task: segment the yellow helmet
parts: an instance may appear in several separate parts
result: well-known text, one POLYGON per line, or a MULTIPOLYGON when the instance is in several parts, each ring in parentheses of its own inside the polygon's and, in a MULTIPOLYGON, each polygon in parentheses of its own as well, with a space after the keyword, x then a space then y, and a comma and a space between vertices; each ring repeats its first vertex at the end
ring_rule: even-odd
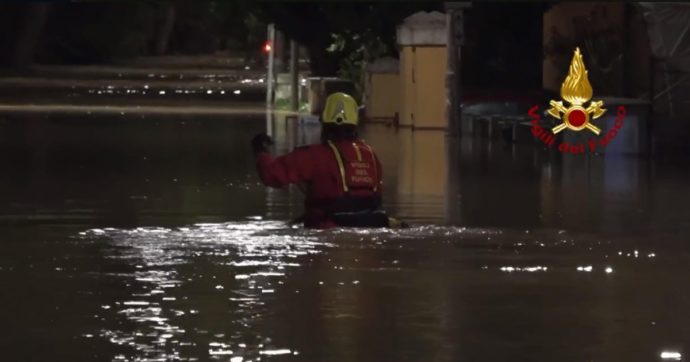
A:
POLYGON ((358 106, 356 101, 350 95, 340 92, 331 94, 327 97, 324 109, 322 115, 322 121, 324 124, 347 125, 358 126, 358 106))

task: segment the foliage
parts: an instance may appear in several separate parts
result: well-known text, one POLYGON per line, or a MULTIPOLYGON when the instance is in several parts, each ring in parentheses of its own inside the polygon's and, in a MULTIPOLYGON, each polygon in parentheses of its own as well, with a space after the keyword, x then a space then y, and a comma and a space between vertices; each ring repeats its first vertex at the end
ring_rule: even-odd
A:
POLYGON ((71 4, 56 4, 53 8, 43 34, 42 43, 38 55, 40 60, 51 62, 74 62, 78 63, 97 62, 102 62, 145 54, 154 32, 154 28, 149 19, 155 15, 155 8, 149 4, 121 3, 85 3, 78 6, 71 4))
POLYGON ((623 69, 623 46, 620 38, 621 30, 610 23, 605 17, 605 12, 600 8, 594 10, 589 17, 579 17, 574 19, 575 31, 570 35, 562 35, 556 28, 552 29, 547 40, 544 45, 544 56, 552 61, 561 72, 560 78, 564 79, 567 74, 569 65, 576 47, 581 48, 592 86, 599 92, 613 94, 618 92, 623 69))
POLYGON ((370 30, 367 30, 362 33, 354 33, 348 29, 339 34, 331 34, 333 43, 327 48, 328 52, 337 54, 342 60, 339 65, 340 67, 337 73, 339 77, 352 80, 355 85, 356 92, 353 96, 361 103, 364 88, 366 65, 370 62, 380 57, 387 55, 392 55, 392 51, 383 41, 379 35, 375 34, 370 30))
MULTIPOLYGON (((259 49, 265 37, 266 23, 273 23, 289 38, 294 39, 308 51, 313 74, 319 76, 331 76, 336 74, 353 79, 358 83, 366 62, 380 55, 395 53, 395 28, 404 18, 417 11, 440 10, 442 2, 363 3, 317 2, 260 2, 249 0, 199 2, 152 0, 134 2, 116 1, 99 1, 59 2, 54 4, 43 29, 37 56, 39 61, 55 63, 89 63, 110 62, 119 59, 155 54, 156 44, 160 44, 161 25, 165 23, 167 8, 175 6, 174 24, 169 41, 169 52, 185 54, 209 53, 221 50, 246 51, 248 55, 259 49)), ((0 37, 0 49, 10 55, 17 32, 8 30, 20 28, 24 22, 22 5, 17 5, 0 18, 3 22, 0 27, 5 30, 0 37)))
MULTIPOLYGON (((274 104, 274 109, 281 110, 290 110, 291 108, 291 100, 289 99, 276 99, 275 103, 274 104)), ((298 108, 299 112, 305 112, 309 110, 309 106, 308 102, 302 101, 301 100, 298 104, 298 108)))
MULTIPOLYGON (((181 54, 192 54, 209 53, 226 49, 237 51, 257 46, 252 36, 264 37, 266 26, 258 23, 253 15, 255 6, 250 1, 232 1, 198 2, 150 0, 137 2, 84 1, 80 2, 60 2, 52 4, 36 50, 36 60, 43 63, 105 63, 129 58, 154 54, 161 34, 161 26, 166 21, 169 7, 174 6, 173 28, 169 36, 169 52, 181 54)), ((19 31, 26 22, 26 5, 19 4, 6 8, 0 16, 0 49, 3 55, 2 63, 7 63, 12 54, 19 31)))
POLYGON ((442 2, 386 2, 370 3, 358 2, 342 3, 338 2, 306 3, 262 3, 258 5, 257 15, 266 23, 275 23, 277 28, 285 33, 288 38, 294 39, 309 50, 314 75, 321 76, 344 75, 358 83, 363 63, 379 55, 396 53, 396 27, 408 16, 418 11, 442 10, 442 2))

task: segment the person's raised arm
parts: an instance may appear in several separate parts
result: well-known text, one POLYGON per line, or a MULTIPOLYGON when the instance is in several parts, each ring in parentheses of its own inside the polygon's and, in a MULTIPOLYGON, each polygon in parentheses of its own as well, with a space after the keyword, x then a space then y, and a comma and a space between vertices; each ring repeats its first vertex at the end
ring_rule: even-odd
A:
POLYGON ((252 146, 256 159, 257 170, 260 178, 263 183, 268 186, 278 188, 291 184, 307 182, 312 178, 314 164, 310 154, 306 149, 300 148, 282 156, 274 158, 268 152, 268 146, 273 143, 267 135, 257 135, 252 141, 252 146))

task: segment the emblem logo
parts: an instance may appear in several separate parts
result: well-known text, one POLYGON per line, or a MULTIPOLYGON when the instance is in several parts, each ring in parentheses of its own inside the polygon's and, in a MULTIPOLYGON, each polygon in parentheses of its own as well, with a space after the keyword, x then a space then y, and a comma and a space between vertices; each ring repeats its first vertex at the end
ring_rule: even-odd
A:
POLYGON ((576 48, 570 65, 568 74, 561 86, 561 98, 570 105, 564 105, 563 101, 550 100, 550 107, 546 113, 562 122, 549 130, 540 125, 541 117, 538 104, 534 106, 527 112, 531 118, 531 133, 546 146, 550 148, 557 144, 557 139, 556 135, 566 129, 578 132, 587 129, 595 135, 586 133, 586 137, 579 137, 568 139, 561 139, 557 146, 558 151, 562 153, 583 154, 588 150, 592 154, 607 146, 617 135, 623 126, 627 111, 623 105, 617 106, 615 120, 604 135, 598 138, 602 131, 591 121, 599 118, 606 113, 601 100, 590 102, 593 93, 580 49, 576 48))
POLYGON ((598 136, 602 132, 598 127, 591 123, 591 121, 600 117, 607 111, 603 107, 603 101, 592 101, 585 109, 585 103, 592 99, 593 91, 588 79, 588 73, 585 67, 579 48, 576 49, 569 68, 569 73, 565 80, 562 84, 560 93, 562 98, 571 105, 566 108, 561 101, 550 100, 550 109, 546 112, 553 117, 563 121, 564 122, 552 128, 552 132, 556 134, 567 128, 574 131, 580 131, 586 128, 598 136))

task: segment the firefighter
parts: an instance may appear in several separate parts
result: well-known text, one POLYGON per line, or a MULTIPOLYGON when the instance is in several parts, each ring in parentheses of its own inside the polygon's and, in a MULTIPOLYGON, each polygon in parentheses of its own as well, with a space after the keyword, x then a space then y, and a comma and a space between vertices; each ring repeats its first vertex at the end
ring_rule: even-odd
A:
POLYGON ((260 179, 266 186, 280 188, 290 184, 300 184, 304 186, 305 196, 305 212, 302 218, 305 227, 312 228, 353 227, 388 227, 405 226, 398 221, 389 217, 381 210, 382 170, 380 161, 371 147, 358 137, 357 130, 359 117, 357 103, 352 97, 344 93, 334 93, 327 97, 325 106, 320 119, 322 127, 321 143, 300 147, 285 155, 275 158, 268 153, 268 147, 273 143, 270 137, 263 133, 255 136, 251 142, 260 179))

